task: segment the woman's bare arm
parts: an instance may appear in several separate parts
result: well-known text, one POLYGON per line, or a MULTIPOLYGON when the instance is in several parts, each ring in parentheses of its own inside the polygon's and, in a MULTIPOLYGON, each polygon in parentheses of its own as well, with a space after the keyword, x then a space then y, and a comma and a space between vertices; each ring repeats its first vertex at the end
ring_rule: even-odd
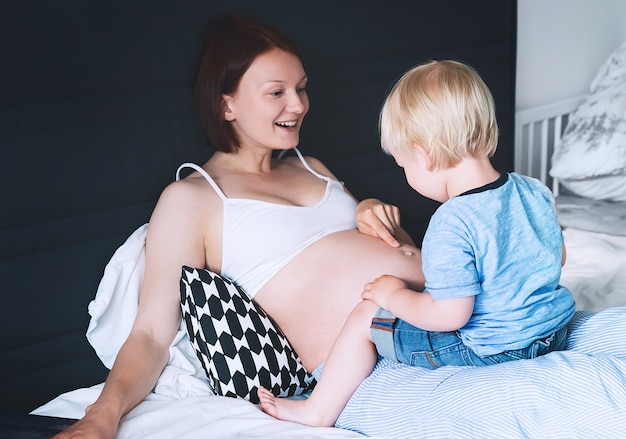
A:
POLYGON ((128 338, 120 350, 98 400, 88 408, 84 417, 75 424, 54 438, 56 439, 99 438, 115 438, 120 419, 151 391, 169 359, 169 347, 180 324, 179 283, 182 264, 203 267, 205 263, 203 228, 195 213, 200 209, 194 209, 194 189, 187 184, 177 183, 165 190, 151 218, 146 241, 146 269, 141 290, 137 316, 128 338))

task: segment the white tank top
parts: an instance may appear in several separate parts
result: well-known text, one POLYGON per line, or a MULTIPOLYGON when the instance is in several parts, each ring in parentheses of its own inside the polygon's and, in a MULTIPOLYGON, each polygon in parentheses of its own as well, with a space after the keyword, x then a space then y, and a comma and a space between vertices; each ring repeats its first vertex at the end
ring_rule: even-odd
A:
POLYGON ((296 206, 249 199, 226 197, 212 178, 200 167, 192 163, 186 163, 180 166, 176 174, 176 179, 180 180, 180 170, 186 167, 192 168, 202 174, 223 201, 223 222, 222 275, 230 279, 241 287, 252 298, 281 269, 311 244, 325 236, 338 231, 356 228, 355 217, 356 203, 352 197, 345 192, 341 182, 322 175, 310 168, 300 152, 295 148, 296 153, 307 170, 327 183, 325 194, 319 202, 312 206, 296 206))

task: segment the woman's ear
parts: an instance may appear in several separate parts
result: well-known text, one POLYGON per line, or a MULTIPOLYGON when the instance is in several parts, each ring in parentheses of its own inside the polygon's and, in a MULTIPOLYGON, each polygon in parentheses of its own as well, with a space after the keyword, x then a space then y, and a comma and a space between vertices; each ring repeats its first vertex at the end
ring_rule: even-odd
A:
POLYGON ((430 157, 426 150, 420 145, 416 143, 411 144, 414 155, 417 159, 423 166, 426 171, 431 172, 434 170, 434 166, 430 157))
POLYGON ((222 102, 223 108, 224 120, 229 121, 229 122, 235 120, 235 117, 231 107, 233 100, 232 96, 226 95, 222 95, 222 102))

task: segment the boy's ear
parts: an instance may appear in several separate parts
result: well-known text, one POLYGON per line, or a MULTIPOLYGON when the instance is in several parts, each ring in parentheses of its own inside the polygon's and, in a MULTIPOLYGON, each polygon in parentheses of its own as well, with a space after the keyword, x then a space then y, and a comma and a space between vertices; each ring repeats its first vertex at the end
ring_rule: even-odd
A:
POLYGON ((422 163, 424 167, 428 172, 433 172, 434 168, 432 161, 429 155, 425 149, 420 145, 414 142, 411 146, 418 160, 422 163))
POLYGON ((224 120, 229 121, 229 122, 235 120, 235 118, 234 114, 231 109, 230 106, 232 102, 232 96, 227 95, 223 94, 225 95, 222 95, 222 101, 224 120))

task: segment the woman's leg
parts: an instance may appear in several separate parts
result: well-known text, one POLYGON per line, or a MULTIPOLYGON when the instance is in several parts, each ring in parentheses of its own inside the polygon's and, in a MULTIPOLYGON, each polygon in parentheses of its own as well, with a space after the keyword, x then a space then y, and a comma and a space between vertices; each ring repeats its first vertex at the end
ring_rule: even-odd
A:
POLYGON ((259 389, 259 397, 263 411, 276 418, 308 425, 321 426, 333 426, 337 418, 358 386, 371 373, 378 357, 370 335, 370 326, 372 318, 378 309, 378 305, 371 301, 365 300, 358 304, 348 317, 344 326, 337 338, 326 361, 320 377, 310 397, 305 400, 292 400, 275 397, 271 392, 263 388, 259 389))

